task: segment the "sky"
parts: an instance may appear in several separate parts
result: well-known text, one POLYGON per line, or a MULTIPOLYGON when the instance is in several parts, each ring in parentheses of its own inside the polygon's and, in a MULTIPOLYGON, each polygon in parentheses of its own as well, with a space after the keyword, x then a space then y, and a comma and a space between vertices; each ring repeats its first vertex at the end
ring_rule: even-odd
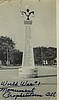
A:
POLYGON ((26 7, 28 6, 31 12, 33 9, 35 13, 35 16, 33 17, 31 17, 31 19, 33 22, 32 27, 31 25, 32 41, 32 46, 34 47, 43 46, 47 46, 47 47, 51 46, 56 47, 56 0, 40 0, 40 3, 39 0, 22 0, 22 3, 21 0, 11 0, 10 2, 6 1, 4 3, 0 4, 0 36, 7 36, 11 38, 12 38, 16 45, 14 46, 18 49, 23 51, 24 49, 25 33, 25 29, 24 20, 26 20, 26 18, 21 16, 20 10, 22 10, 26 11, 26 7))

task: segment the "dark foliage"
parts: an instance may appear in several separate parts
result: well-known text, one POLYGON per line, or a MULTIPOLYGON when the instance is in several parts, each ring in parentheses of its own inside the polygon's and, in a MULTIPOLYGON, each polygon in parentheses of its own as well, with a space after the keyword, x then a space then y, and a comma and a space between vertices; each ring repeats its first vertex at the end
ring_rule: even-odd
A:
POLYGON ((15 49, 14 46, 15 48, 15 43, 11 40, 13 39, 8 38, 10 37, 4 36, 6 37, 2 36, 0 38, 0 60, 3 66, 4 65, 15 65, 13 66, 17 65, 21 65, 22 63, 22 52, 20 52, 20 51, 15 49))
POLYGON ((52 65, 57 63, 55 59, 57 58, 57 49, 53 47, 47 47, 49 48, 45 47, 37 47, 33 49, 34 53, 34 61, 35 65, 45 65, 46 63, 46 61, 48 65, 52 65), (44 63, 45 61, 45 64, 44 63))
MULTIPOLYGON (((2 36, 0 38, 0 60, 3 66, 4 65, 8 65, 9 63, 10 67, 11 65, 15 66, 22 65, 22 62, 23 52, 20 51, 14 48, 15 47, 15 43, 11 40, 13 39, 9 39, 11 38, 4 36, 6 37, 2 36), (7 63, 8 60, 8 64, 7 63)), ((33 48, 34 58, 34 64, 37 65, 52 65, 57 64, 57 59, 56 61, 57 55, 57 48, 51 47, 46 48, 48 47, 35 47, 37 48, 33 48)))

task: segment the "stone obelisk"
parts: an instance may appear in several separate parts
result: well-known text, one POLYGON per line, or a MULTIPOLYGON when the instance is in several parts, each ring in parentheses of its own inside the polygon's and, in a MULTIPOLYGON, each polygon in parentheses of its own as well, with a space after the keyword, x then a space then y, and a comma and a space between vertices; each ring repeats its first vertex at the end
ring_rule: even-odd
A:
POLYGON ((21 11, 21 14, 26 16, 26 20, 24 21, 25 29, 25 40, 24 44, 25 42, 24 47, 24 51, 22 64, 22 68, 18 70, 20 71, 19 72, 20 76, 25 77, 36 77, 38 73, 38 71, 34 66, 34 62, 33 49, 31 39, 31 32, 32 20, 30 20, 30 15, 32 15, 33 14, 34 16, 34 11, 32 11, 30 12, 28 8, 25 13, 25 11, 21 11))
POLYGON ((24 20, 25 30, 25 45, 24 49, 23 62, 22 66, 27 67, 32 67, 30 66, 34 67, 34 60, 33 51, 31 39, 31 29, 32 21, 30 20, 26 20, 25 22, 24 20))

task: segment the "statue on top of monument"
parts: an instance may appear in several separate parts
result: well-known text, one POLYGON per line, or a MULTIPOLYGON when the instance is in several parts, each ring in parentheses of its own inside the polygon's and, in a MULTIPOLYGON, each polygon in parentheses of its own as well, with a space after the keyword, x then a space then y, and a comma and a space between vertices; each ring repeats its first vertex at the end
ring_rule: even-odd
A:
POLYGON ((26 15, 27 20, 30 20, 30 15, 33 14, 34 16, 34 11, 29 11, 28 7, 26 10, 26 12, 24 11, 20 11, 22 15, 26 15))

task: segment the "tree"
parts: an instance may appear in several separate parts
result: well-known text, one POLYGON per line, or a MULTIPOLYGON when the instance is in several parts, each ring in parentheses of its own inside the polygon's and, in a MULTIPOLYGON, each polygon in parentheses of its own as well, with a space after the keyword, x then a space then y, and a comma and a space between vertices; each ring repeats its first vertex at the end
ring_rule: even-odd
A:
POLYGON ((13 60, 13 63, 14 67, 16 65, 22 65, 22 62, 23 52, 20 51, 16 49, 14 49, 12 54, 11 58, 13 55, 13 59, 12 58, 11 59, 11 63, 12 61, 13 60))
POLYGON ((47 50, 47 58, 48 64, 52 65, 55 58, 57 58, 57 49, 53 47, 49 47, 47 50))
POLYGON ((47 47, 49 48, 45 47, 41 47, 42 57, 44 61, 47 61, 48 65, 52 65, 55 58, 57 58, 57 49, 53 47, 47 47))
POLYGON ((11 49, 13 49, 15 47, 15 43, 11 40, 13 39, 8 38, 10 37, 4 36, 6 37, 2 36, 0 38, 0 48, 3 49, 8 49, 6 48, 11 49))
POLYGON ((34 51, 34 61, 35 65, 44 65, 44 61, 46 65, 46 60, 48 65, 53 65, 54 61, 57 57, 57 48, 51 47, 46 48, 48 47, 37 47, 33 49, 34 51))
POLYGON ((1 36, 0 39, 0 61, 1 59, 3 65, 4 61, 6 64, 6 61, 9 62, 9 55, 10 57, 9 53, 13 48, 14 50, 15 44, 12 40, 13 39, 8 38, 10 37, 5 36, 1 36))
POLYGON ((41 47, 35 47, 37 48, 33 48, 34 56, 34 64, 37 65, 42 65, 43 61, 42 63, 42 56, 41 51, 41 47))

